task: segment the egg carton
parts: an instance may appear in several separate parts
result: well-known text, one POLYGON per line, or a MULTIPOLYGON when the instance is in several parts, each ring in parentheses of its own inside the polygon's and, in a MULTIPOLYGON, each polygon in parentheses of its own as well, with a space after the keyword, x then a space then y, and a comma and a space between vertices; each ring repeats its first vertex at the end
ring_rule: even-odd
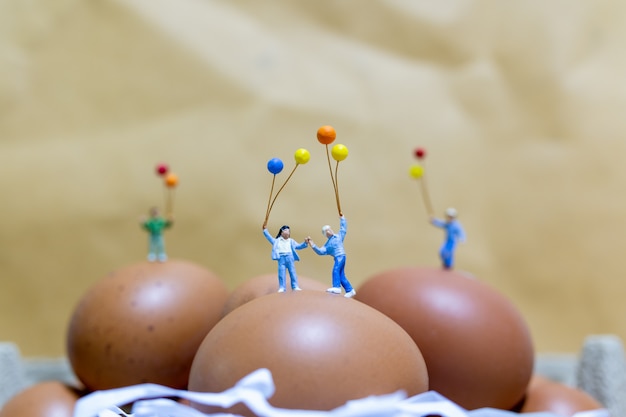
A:
MULTIPOLYGON (((535 363, 535 373, 555 381, 584 390, 602 404, 609 412, 611 416, 618 417, 626 416, 626 362, 623 344, 619 337, 610 335, 592 335, 587 337, 579 354, 538 354, 535 363)), ((16 344, 9 342, 0 342, 0 409, 7 400, 32 384, 48 380, 57 380, 72 385, 79 384, 66 358, 23 358, 16 344)))

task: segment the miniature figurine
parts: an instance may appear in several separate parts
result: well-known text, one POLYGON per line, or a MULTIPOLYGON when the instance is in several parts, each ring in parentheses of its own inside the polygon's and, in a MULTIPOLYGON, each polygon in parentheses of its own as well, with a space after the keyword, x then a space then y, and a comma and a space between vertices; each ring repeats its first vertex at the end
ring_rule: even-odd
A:
POLYGON ((290 281, 292 290, 297 291, 301 290, 298 284, 297 274, 295 268, 295 261, 299 261, 299 257, 297 251, 308 246, 306 239, 303 243, 298 243, 290 237, 290 227, 287 225, 282 225, 275 239, 270 235, 264 222, 263 227, 263 233, 266 238, 272 245, 272 259, 278 261, 278 280, 279 284, 278 291, 280 293, 285 292, 286 288, 285 285, 286 271, 288 271, 290 276, 290 281))
POLYGON ((343 243, 347 229, 347 222, 343 214, 340 214, 340 227, 339 234, 336 234, 329 225, 322 226, 322 234, 328 238, 327 242, 321 247, 316 246, 311 237, 307 237, 306 240, 314 251, 319 255, 329 255, 334 257, 334 264, 332 272, 332 286, 326 291, 335 294, 340 294, 342 286, 345 291, 345 298, 353 298, 356 292, 346 277, 345 271, 346 257, 343 243))
POLYGON ((161 216, 158 207, 152 207, 149 211, 149 217, 143 217, 140 221, 140 225, 149 232, 149 252, 147 257, 148 261, 152 262, 156 261, 163 262, 167 260, 163 235, 163 230, 172 226, 174 221, 173 216, 169 215, 165 218, 161 216))
POLYGON ((457 219, 457 210, 453 208, 448 208, 445 212, 445 220, 438 219, 433 216, 430 217, 430 223, 437 227, 445 229, 446 237, 444 242, 440 249, 440 256, 442 263, 443 269, 452 269, 454 262, 454 253, 458 242, 464 243, 466 238, 463 228, 457 219))

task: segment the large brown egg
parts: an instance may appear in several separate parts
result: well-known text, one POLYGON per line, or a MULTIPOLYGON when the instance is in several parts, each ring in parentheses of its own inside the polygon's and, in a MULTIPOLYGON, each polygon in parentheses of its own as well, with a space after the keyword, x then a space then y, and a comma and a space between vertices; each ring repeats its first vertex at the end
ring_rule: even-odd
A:
MULTIPOLYGON (((226 316, 211 330, 202 343, 193 362, 188 389, 192 391, 219 392, 231 387, 243 377, 261 367, 271 371, 277 389, 269 401, 274 406, 291 409, 329 410, 344 404, 349 400, 403 390, 409 395, 414 395, 428 390, 428 375, 422 355, 408 334, 388 317, 360 302, 322 291, 305 291, 277 293, 257 298, 239 307, 226 316)), ((236 414, 251 415, 242 405, 228 411, 236 414)), ((214 412, 223 410, 202 409, 214 412)))
MULTIPOLYGON (((225 305, 223 315, 227 314, 236 308, 248 302, 261 296, 272 294, 277 292, 278 286, 278 281, 277 274, 265 274, 257 276, 246 281, 232 291, 225 305)), ((329 287, 321 282, 310 278, 299 276, 298 283, 301 289, 306 290, 313 290, 324 291, 329 287)))
POLYGON ((508 410, 515 406, 522 398, 533 371, 534 359, 534 350, 528 327, 519 312, 507 298, 487 285, 465 273, 437 268, 406 267, 382 272, 368 279, 357 289, 356 298, 390 317, 409 333, 423 354, 429 373, 430 389, 438 392, 466 409, 490 407, 508 410))
POLYGON ((564 384, 559 382, 553 381, 538 375, 534 375, 527 389, 526 396, 520 409, 520 413, 550 412, 563 417, 570 417, 579 412, 602 409, 602 405, 590 395, 584 391, 564 384))
POLYGON ((187 386, 190 367, 197 349, 205 336, 218 321, 229 293, 224 283, 210 271, 194 263, 181 260, 169 260, 165 262, 141 262, 118 269, 96 283, 85 293, 72 314, 67 335, 67 351, 70 362, 77 377, 89 390, 101 390, 148 382, 160 384, 181 389, 187 386))
POLYGON ((81 395, 80 391, 75 388, 58 381, 46 381, 33 384, 9 399, 0 410, 0 417, 72 417, 76 403, 81 395))

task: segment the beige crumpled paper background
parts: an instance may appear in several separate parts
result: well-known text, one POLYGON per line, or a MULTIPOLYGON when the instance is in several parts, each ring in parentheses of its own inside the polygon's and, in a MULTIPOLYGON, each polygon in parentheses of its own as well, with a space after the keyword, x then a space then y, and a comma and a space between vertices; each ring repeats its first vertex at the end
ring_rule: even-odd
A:
MULTIPOLYGON (((506 2, 461 0, 442 2, 419 0, 289 2, 182 0, 5 0, 0 3, 0 217, 0 338, 17 342, 25 355, 63 355, 66 325, 76 302, 90 285, 114 269, 145 258, 147 241, 136 220, 153 205, 163 205, 163 187, 153 170, 157 162, 167 162, 180 179, 175 198, 176 226, 166 234, 169 256, 191 260, 212 269, 233 288, 251 277, 276 270, 268 244, 260 233, 272 180, 265 163, 275 156, 286 162, 280 181, 294 165, 293 153, 299 148, 309 149, 312 161, 299 167, 275 203, 268 226, 273 233, 286 222, 297 241, 309 234, 321 242, 320 227, 327 222, 336 227, 338 219, 324 148, 314 137, 318 127, 329 124, 337 128, 337 142, 348 146, 349 156, 339 167, 340 202, 349 221, 347 274, 355 286, 381 270, 409 265, 437 266, 442 232, 429 225, 417 182, 408 175, 416 146, 427 148, 428 187, 437 213, 455 205, 469 239, 457 252, 457 268, 472 273, 510 297, 528 320, 538 351, 577 351, 588 333, 613 333, 626 337, 624 261, 626 242, 626 167, 624 163, 626 122, 626 51, 626 4, 618 1, 547 1, 506 2)), ((331 260, 306 250, 298 267, 300 275, 330 282, 331 260)))

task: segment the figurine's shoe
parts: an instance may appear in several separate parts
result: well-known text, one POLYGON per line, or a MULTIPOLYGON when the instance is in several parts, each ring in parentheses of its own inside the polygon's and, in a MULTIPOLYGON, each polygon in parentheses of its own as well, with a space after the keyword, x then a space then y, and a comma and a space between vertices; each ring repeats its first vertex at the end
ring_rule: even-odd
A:
POLYGON ((168 259, 167 255, 161 255, 158 257, 158 261, 161 262, 166 262, 168 259))
POLYGON ((277 292, 279 293, 283 293, 285 292, 285 288, 281 288, 283 287, 279 288, 277 292))
POLYGON ((295 287, 291 289, 294 291, 301 291, 303 290, 299 287, 295 287))
POLYGON ((155 262, 157 260, 157 256, 156 255, 151 253, 147 256, 147 260, 150 262, 155 262))
POLYGON ((335 294, 341 294, 341 288, 335 287, 331 287, 326 290, 327 292, 335 294))
POLYGON ((356 295, 356 291, 354 289, 350 291, 345 294, 344 297, 349 298, 351 298, 355 296, 356 295))

